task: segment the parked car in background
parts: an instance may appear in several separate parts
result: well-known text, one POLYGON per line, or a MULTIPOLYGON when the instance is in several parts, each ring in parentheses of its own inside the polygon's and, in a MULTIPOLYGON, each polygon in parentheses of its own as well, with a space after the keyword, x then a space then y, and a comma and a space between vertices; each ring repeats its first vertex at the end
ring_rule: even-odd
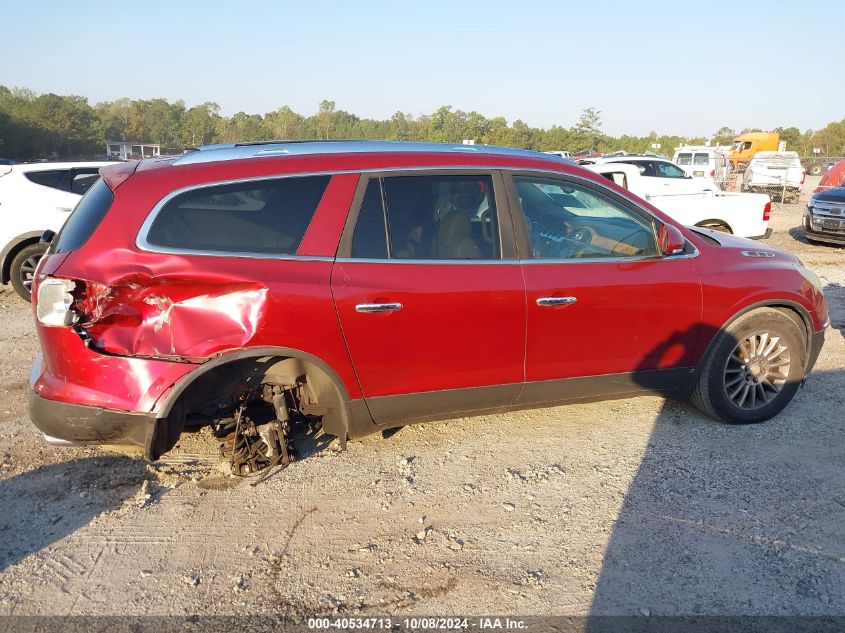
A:
POLYGON ((813 193, 806 209, 803 221, 804 236, 810 241, 830 243, 845 246, 845 185, 813 193))
POLYGON ((695 178, 704 178, 714 181, 724 191, 729 178, 730 168, 730 162, 726 153, 716 148, 703 146, 689 146, 676 149, 671 161, 684 170, 686 174, 695 178))
POLYGON ((41 347, 30 377, 30 417, 53 444, 137 444, 152 459, 173 447, 185 426, 212 425, 237 474, 289 462, 289 428, 319 423, 345 447, 347 439, 414 422, 653 392, 687 397, 713 418, 733 423, 763 422, 788 405, 818 357, 830 319, 820 281, 791 254, 726 235, 684 227, 644 200, 595 173, 539 152, 479 146, 341 141, 210 146, 184 155, 108 167, 86 194, 38 266, 34 316, 41 347))
POLYGON ((709 176, 695 179, 670 160, 654 156, 638 155, 624 155, 598 160, 595 164, 620 163, 629 164, 637 167, 644 182, 648 184, 649 193, 655 192, 662 187, 671 189, 673 193, 684 192, 698 193, 704 191, 716 191, 721 189, 709 176))
POLYGON ((741 191, 768 193, 772 199, 792 203, 798 202, 806 176, 806 172, 796 151, 774 152, 765 151, 758 153, 752 160, 742 176, 741 191))
POLYGON ((567 159, 571 159, 572 155, 569 151, 561 150, 552 150, 544 152, 544 153, 557 156, 561 158, 567 159))
POLYGON ((754 157, 761 151, 772 152, 779 150, 780 138, 779 133, 769 132, 751 132, 737 136, 734 140, 731 147, 730 160, 735 170, 740 171, 744 171, 754 157))
POLYGON ((577 152, 573 153, 571 157, 573 160, 586 159, 593 159, 602 157, 604 155, 596 149, 584 149, 577 152))
POLYGON ((760 194, 746 194, 726 192, 711 188, 705 189, 701 187, 702 180, 694 178, 693 183, 699 183, 698 190, 691 189, 688 182, 676 179, 667 181, 670 186, 656 178, 644 176, 638 166, 620 161, 607 161, 586 168, 601 175, 634 194, 643 198, 675 220, 687 226, 696 226, 755 239, 767 237, 772 233, 768 226, 771 212, 771 203, 768 196, 760 194))
POLYGON ((0 282, 11 285, 20 296, 28 301, 35 268, 46 247, 38 242, 45 230, 59 231, 70 213, 82 196, 99 177, 99 169, 115 162, 72 162, 46 163, 29 163, 0 166, 0 273, 0 282))
POLYGON ((814 193, 838 187, 845 185, 845 160, 840 160, 834 164, 825 172, 814 191, 814 193))

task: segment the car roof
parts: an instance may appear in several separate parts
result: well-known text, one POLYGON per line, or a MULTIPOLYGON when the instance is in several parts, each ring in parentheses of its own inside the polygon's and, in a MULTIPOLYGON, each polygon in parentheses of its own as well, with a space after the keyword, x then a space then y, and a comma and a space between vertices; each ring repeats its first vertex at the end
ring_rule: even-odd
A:
POLYGON ((783 159, 798 160, 800 155, 795 151, 786 151, 782 152, 772 151, 758 151, 755 155, 752 160, 767 159, 783 159))
POLYGON ((669 160, 655 156, 633 155, 627 155, 623 156, 616 156, 604 159, 600 162, 606 163, 615 162, 629 162, 652 161, 672 162, 669 160))
POLYGON ((96 168, 117 164, 115 161, 80 161, 76 162, 50 162, 28 163, 16 164, 11 166, 13 171, 25 172, 46 171, 60 169, 67 169, 87 167, 96 168))
POLYGON ((494 146, 480 145, 394 141, 329 140, 327 141, 272 141, 253 143, 240 143, 209 145, 198 147, 173 160, 173 166, 265 157, 308 156, 341 154, 434 153, 505 156, 553 160, 569 164, 573 162, 556 155, 530 150, 494 146))
POLYGON ((639 168, 631 164, 619 161, 605 161, 590 165, 586 165, 585 168, 596 173, 602 174, 611 171, 640 174, 639 168))

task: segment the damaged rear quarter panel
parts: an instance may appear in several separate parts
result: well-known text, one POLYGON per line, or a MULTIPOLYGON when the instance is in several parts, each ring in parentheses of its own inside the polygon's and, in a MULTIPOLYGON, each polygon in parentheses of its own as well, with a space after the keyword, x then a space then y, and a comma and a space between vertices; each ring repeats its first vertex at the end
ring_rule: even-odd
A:
MULTIPOLYGON (((108 355, 201 363, 214 356, 255 347, 285 347, 301 350, 325 362, 337 372, 351 399, 362 397, 348 356, 331 296, 330 279, 333 262, 323 253, 309 253, 313 258, 284 259, 183 253, 158 253, 139 250, 134 243, 146 215, 164 195, 176 188, 197 183, 196 177, 180 182, 154 177, 140 170, 122 185, 111 209, 89 241, 63 261, 55 275, 86 282, 76 294, 76 307, 81 316, 76 330, 89 341, 90 349, 108 355)), ((334 250, 358 180, 356 175, 335 176, 306 234, 329 225, 334 236, 322 248, 334 250)), ((226 173, 228 179, 239 175, 226 173)))
POLYGON ((112 354, 185 359, 201 359, 228 349, 238 349, 249 344, 265 321, 268 289, 256 282, 197 275, 189 279, 171 275, 152 277, 145 275, 131 275, 113 281, 108 285, 88 281, 76 305, 82 316, 78 326, 88 336, 96 349, 112 354))

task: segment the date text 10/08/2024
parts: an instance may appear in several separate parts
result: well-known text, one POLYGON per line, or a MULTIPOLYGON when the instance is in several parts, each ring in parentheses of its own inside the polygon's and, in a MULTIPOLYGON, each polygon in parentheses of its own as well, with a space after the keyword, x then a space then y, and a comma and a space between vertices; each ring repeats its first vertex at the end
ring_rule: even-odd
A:
POLYGON ((479 617, 475 618, 457 617, 412 617, 395 620, 388 617, 346 617, 344 618, 308 618, 307 623, 308 629, 325 630, 333 629, 340 630, 389 630, 397 626, 407 630, 525 630, 527 626, 524 620, 514 619, 507 617, 479 617))

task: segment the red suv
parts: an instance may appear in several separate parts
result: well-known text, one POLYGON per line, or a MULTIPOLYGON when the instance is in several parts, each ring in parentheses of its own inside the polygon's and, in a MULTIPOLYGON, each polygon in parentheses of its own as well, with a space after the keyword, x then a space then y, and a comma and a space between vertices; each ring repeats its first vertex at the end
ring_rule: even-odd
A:
POLYGON ((31 374, 31 420, 53 443, 138 444, 152 460, 172 447, 185 426, 212 424, 245 473, 289 458, 286 438, 292 425, 317 422, 342 441, 411 422, 654 392, 687 397, 710 416, 729 422, 758 422, 779 413, 790 400, 818 357, 829 318, 818 278, 790 254, 721 233, 683 227, 626 190, 563 159, 535 152, 478 146, 342 141, 210 146, 179 156, 110 166, 80 202, 40 264, 34 288, 36 321, 42 349, 31 374))

